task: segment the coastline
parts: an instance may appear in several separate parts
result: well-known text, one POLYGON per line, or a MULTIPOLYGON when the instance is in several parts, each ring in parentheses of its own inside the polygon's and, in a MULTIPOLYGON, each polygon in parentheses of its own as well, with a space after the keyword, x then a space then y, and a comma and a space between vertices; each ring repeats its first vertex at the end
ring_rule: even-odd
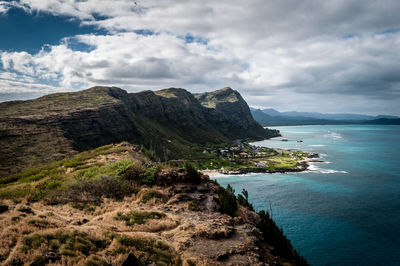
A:
POLYGON ((210 177, 212 177, 224 175, 242 175, 252 173, 269 173, 267 174, 280 173, 301 172, 306 171, 309 169, 310 165, 309 163, 314 162, 322 163, 325 161, 319 160, 311 160, 314 158, 319 158, 318 154, 313 154, 309 157, 303 160, 298 162, 299 164, 297 167, 293 168, 277 168, 273 169, 259 168, 250 168, 252 169, 247 168, 238 170, 228 170, 224 168, 216 169, 209 169, 199 170, 202 174, 207 175, 210 177))

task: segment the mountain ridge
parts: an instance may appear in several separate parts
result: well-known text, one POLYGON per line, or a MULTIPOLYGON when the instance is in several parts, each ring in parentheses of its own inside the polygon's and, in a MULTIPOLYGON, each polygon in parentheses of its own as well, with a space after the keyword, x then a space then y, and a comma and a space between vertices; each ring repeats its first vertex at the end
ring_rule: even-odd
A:
POLYGON ((261 139, 276 136, 277 132, 263 129, 252 117, 248 106, 239 93, 229 88, 223 89, 207 95, 216 103, 216 108, 205 107, 196 97, 200 97, 180 88, 170 88, 158 91, 144 91, 136 93, 129 93, 122 89, 115 87, 96 86, 83 91, 52 94, 32 100, 0 103, 0 143, 3 148, 0 154, 0 175, 11 174, 42 163, 58 160, 86 150, 112 143, 127 141, 144 146, 156 160, 178 159, 201 155, 201 145, 229 143, 236 139, 261 139), (238 98, 232 102, 229 97, 238 98))
POLYGON ((323 125, 346 124, 361 124, 392 125, 400 124, 400 118, 396 118, 395 116, 382 115, 374 116, 370 116, 355 114, 326 114, 318 113, 296 112, 280 112, 274 109, 260 109, 250 108, 254 119, 264 126, 279 126, 302 125, 323 125))
MULTIPOLYGON (((383 118, 392 119, 400 118, 398 116, 390 115, 368 115, 352 113, 330 113, 310 112, 290 111, 280 112, 275 109, 271 108, 267 108, 265 109, 259 109, 266 114, 272 116, 281 116, 298 117, 302 117, 319 119, 338 120, 342 121, 351 120, 361 121, 362 120, 371 120, 383 118)), ((256 109, 258 108, 250 108, 252 109, 256 109)))

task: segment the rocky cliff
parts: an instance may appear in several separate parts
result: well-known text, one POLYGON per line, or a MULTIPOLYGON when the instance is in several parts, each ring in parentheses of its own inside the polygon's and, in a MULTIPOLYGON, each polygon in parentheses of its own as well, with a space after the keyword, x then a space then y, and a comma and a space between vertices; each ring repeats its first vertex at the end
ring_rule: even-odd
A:
POLYGON ((145 91, 137 93, 130 93, 115 87, 94 87, 80 92, 51 94, 34 100, 5 102, 0 104, 0 144, 2 148, 0 152, 0 176, 16 173, 20 170, 70 156, 78 152, 98 147, 102 145, 124 141, 144 145, 159 160, 186 158, 200 154, 201 145, 212 143, 228 143, 235 139, 244 138, 260 139, 275 136, 276 132, 265 130, 253 120, 247 105, 238 92, 228 88, 210 93, 194 95, 183 89, 170 88, 158 91, 145 91))
POLYGON ((195 94, 196 99, 206 108, 206 115, 208 120, 215 125, 227 136, 232 139, 240 139, 251 138, 253 139, 268 138, 277 136, 278 132, 271 130, 265 130, 253 119, 248 105, 238 92, 228 87, 216 91, 200 94, 195 94))

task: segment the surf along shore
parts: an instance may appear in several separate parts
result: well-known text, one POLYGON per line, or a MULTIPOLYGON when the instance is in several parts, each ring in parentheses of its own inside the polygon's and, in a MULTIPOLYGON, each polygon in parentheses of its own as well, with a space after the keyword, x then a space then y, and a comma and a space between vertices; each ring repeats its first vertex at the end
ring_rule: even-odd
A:
POLYGON ((238 174, 236 175, 251 173, 275 173, 298 172, 304 171, 308 169, 310 165, 309 162, 323 162, 316 153, 310 153, 297 150, 274 149, 265 147, 260 147, 252 145, 248 143, 238 143, 236 146, 206 149, 202 153, 207 154, 214 155, 212 159, 190 160, 191 163, 204 174, 211 176, 223 174, 232 175, 238 174))

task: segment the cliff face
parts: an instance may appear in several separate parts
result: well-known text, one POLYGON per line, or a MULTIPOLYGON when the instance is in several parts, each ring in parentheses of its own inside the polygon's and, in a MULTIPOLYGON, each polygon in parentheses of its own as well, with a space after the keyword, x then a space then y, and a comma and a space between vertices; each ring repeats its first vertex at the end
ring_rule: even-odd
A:
POLYGON ((225 135, 232 139, 242 139, 246 138, 259 139, 263 139, 277 136, 276 132, 264 129, 253 119, 248 105, 238 92, 228 87, 216 91, 194 95, 197 99, 206 109, 207 118, 214 124, 218 126, 225 135))
POLYGON ((0 155, 0 176, 17 172, 22 169, 69 156, 77 152, 95 148, 102 145, 124 141, 143 145, 152 151, 160 160, 175 158, 190 157, 199 145, 210 143, 226 143, 238 138, 249 138, 258 139, 271 137, 270 132, 264 129, 253 120, 248 106, 239 93, 229 88, 194 96, 186 90, 173 88, 157 91, 145 91, 137 93, 130 93, 115 87, 94 87, 87 90, 73 93, 61 93, 49 95, 33 100, 0 103, 0 144, 2 148, 0 155))

